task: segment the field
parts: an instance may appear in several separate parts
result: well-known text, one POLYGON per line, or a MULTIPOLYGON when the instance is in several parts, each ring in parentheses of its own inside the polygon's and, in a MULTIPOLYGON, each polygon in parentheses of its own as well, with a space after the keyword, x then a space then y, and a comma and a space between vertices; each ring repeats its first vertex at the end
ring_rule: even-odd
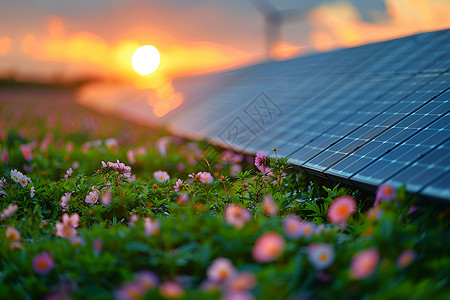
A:
POLYGON ((276 151, 249 156, 215 148, 201 141, 189 141, 169 134, 162 129, 145 128, 80 108, 73 101, 71 90, 48 91, 34 88, 22 91, 4 89, 0 93, 0 179, 0 294, 2 299, 369 299, 450 299, 450 250, 449 208, 444 205, 437 207, 386 185, 380 186, 376 193, 365 193, 328 182, 323 183, 292 168, 276 151))

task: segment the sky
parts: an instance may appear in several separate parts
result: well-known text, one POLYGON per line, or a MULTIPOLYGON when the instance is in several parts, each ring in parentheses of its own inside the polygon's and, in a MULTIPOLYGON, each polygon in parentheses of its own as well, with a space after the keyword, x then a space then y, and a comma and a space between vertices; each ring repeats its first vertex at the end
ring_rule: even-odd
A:
MULTIPOLYGON (((267 59, 265 20, 256 0, 94 0, 0 0, 0 76, 29 80, 66 82, 91 77, 116 78, 134 81, 139 80, 139 75, 130 67, 131 55, 139 46, 147 44, 154 45, 161 54, 161 64, 157 72, 163 76, 170 78, 215 72, 243 66, 267 59)), ((326 51, 404 36, 421 32, 450 28, 450 0, 444 0, 327 0, 271 0, 273 8, 284 16, 294 15, 283 19, 279 28, 280 37, 271 52, 271 59, 287 59, 316 51, 326 51)))

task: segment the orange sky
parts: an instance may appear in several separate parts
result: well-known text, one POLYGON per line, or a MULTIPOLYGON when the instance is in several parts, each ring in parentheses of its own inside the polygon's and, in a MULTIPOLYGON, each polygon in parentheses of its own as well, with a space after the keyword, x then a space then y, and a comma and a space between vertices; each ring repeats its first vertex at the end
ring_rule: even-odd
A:
MULTIPOLYGON (((47 80, 57 79, 61 81, 90 76, 98 76, 137 80, 142 80, 131 68, 130 61, 133 51, 142 44, 152 44, 158 48, 161 54, 161 65, 157 72, 162 76, 169 77, 198 74, 233 68, 265 59, 263 20, 253 8, 247 6, 241 10, 220 4, 172 6, 159 2, 152 3, 140 1, 123 3, 118 1, 104 9, 97 7, 94 11, 75 16, 52 11, 42 11, 38 17, 30 9, 30 13, 37 22, 28 24, 26 20, 13 27, 13 16, 8 20, 0 17, 0 75, 47 80)), ((350 2, 340 1, 319 5, 310 9, 306 19, 284 25, 290 32, 290 38, 286 38, 282 27, 282 38, 275 52, 280 60, 315 50, 323 51, 389 39, 419 32, 450 28, 450 2, 446 0, 385 0, 385 11, 372 11, 373 22, 362 20, 360 13, 350 2)), ((18 14, 27 7, 0 8, 1 10, 10 9, 10 15, 18 14)))

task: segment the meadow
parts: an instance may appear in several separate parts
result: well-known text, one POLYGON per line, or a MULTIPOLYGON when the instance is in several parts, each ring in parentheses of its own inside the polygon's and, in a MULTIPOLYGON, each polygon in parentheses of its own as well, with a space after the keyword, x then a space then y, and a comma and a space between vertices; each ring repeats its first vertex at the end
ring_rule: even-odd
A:
POLYGON ((374 192, 365 192, 310 177, 289 165, 286 158, 278 157, 277 152, 246 155, 214 147, 202 141, 191 141, 169 134, 163 130, 142 127, 80 108, 70 101, 56 98, 35 100, 31 94, 24 101, 0 101, 0 237, 0 299, 315 299, 450 299, 450 252, 449 207, 444 204, 435 205, 384 184, 374 192))

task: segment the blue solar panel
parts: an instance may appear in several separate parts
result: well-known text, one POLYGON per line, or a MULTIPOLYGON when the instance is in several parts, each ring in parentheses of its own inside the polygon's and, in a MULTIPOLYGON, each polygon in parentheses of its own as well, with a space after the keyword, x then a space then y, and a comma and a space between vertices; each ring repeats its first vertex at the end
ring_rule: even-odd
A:
POLYGON ((290 156, 290 162, 310 172, 356 185, 373 188, 386 181, 398 186, 406 183, 407 190, 430 197, 450 200, 450 184, 448 180, 450 169, 450 90, 450 29, 411 36, 399 39, 302 57, 288 61, 261 64, 240 72, 240 76, 198 105, 171 120, 170 127, 174 132, 187 134, 200 131, 212 142, 218 145, 252 153, 262 150, 269 152, 277 146, 279 155, 290 156))

